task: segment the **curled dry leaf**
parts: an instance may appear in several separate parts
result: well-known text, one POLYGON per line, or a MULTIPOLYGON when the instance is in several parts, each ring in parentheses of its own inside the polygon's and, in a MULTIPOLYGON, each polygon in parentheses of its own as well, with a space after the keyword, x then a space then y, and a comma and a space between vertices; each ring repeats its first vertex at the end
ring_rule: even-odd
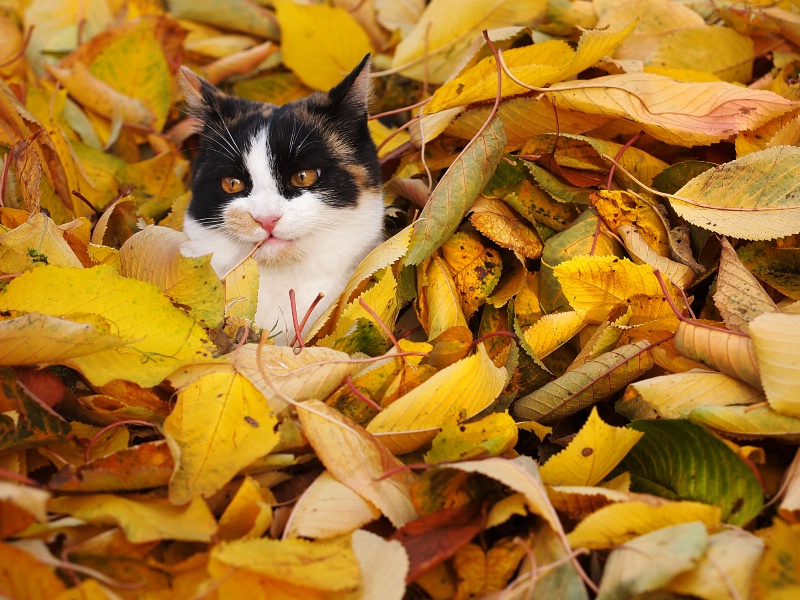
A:
POLYGON ((757 389, 762 389, 761 377, 753 344, 750 338, 742 334, 725 330, 715 323, 709 324, 682 321, 678 326, 674 340, 675 349, 682 355, 747 383, 757 389))
POLYGON ((605 353, 593 360, 588 361, 579 367, 517 401, 514 407, 514 414, 521 418, 547 424, 608 398, 614 393, 639 377, 653 366, 653 358, 648 348, 650 344, 645 341, 634 344, 626 345, 605 353))
POLYGON ((601 77, 586 81, 557 83, 550 87, 547 95, 556 106, 587 113, 631 120, 640 125, 649 134, 661 141, 679 146, 690 146, 714 143, 742 131, 755 128, 773 118, 797 108, 797 103, 767 91, 747 89, 726 83, 686 83, 650 73, 633 73, 601 77))

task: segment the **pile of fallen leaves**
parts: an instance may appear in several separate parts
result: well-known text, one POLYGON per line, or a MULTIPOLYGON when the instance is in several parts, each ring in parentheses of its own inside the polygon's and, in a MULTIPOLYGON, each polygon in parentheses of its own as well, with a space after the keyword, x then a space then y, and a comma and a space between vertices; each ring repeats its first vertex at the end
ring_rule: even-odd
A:
POLYGON ((340 0, 320 4, 242 0, 1 0, 0 10, 0 483, 0 595, 16 599, 125 598, 296 598, 654 598, 797 598, 800 593, 800 459, 794 460, 800 429, 800 13, 795 2, 491 0, 340 0), (373 55, 375 98, 371 128, 380 148, 391 237, 364 260, 335 304, 294 347, 278 347, 253 325, 259 270, 250 258, 221 281, 206 258, 183 257, 181 225, 195 141, 175 76, 183 63, 232 94, 279 104, 331 87, 369 51, 373 55))

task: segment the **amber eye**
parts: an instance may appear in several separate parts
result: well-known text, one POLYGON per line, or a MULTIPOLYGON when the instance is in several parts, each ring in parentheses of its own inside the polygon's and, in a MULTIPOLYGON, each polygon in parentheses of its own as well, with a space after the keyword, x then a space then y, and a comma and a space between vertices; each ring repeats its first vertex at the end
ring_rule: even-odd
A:
POLYGON ((229 194, 232 194, 240 192, 245 189, 245 184, 242 180, 232 177, 224 177, 221 181, 221 186, 224 191, 229 194))
POLYGON ((317 180, 319 174, 317 170, 311 169, 306 169, 298 172, 293 175, 290 180, 291 185, 302 188, 312 186, 317 180))

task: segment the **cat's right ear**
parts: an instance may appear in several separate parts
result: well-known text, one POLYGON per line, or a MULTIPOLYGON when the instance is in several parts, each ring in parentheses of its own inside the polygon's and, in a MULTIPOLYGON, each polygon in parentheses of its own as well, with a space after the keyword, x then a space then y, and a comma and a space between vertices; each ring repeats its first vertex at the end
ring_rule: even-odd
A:
POLYGON ((214 116, 216 112, 213 107, 214 99, 224 96, 224 93, 210 83, 200 77, 187 67, 183 65, 180 70, 181 76, 179 80, 187 106, 190 115, 202 121, 214 116))

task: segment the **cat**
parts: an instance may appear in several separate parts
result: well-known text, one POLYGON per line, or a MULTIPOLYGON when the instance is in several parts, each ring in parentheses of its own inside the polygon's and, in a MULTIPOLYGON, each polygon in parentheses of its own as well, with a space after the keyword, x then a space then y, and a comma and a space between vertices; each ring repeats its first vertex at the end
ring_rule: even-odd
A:
POLYGON ((184 231, 191 239, 182 246, 184 256, 212 255, 211 265, 221 278, 259 244, 263 243, 252 257, 258 262, 259 284, 256 324, 272 332, 276 344, 286 344, 295 337, 288 290, 295 290, 298 320, 301 320, 320 292, 325 295, 308 320, 304 333, 340 294, 360 260, 383 240, 384 207, 378 153, 367 126, 370 67, 368 54, 350 74, 328 92, 316 92, 306 98, 279 106, 230 97, 183 66, 183 86, 189 112, 199 121, 200 148, 193 165, 192 194, 184 220, 184 231))

